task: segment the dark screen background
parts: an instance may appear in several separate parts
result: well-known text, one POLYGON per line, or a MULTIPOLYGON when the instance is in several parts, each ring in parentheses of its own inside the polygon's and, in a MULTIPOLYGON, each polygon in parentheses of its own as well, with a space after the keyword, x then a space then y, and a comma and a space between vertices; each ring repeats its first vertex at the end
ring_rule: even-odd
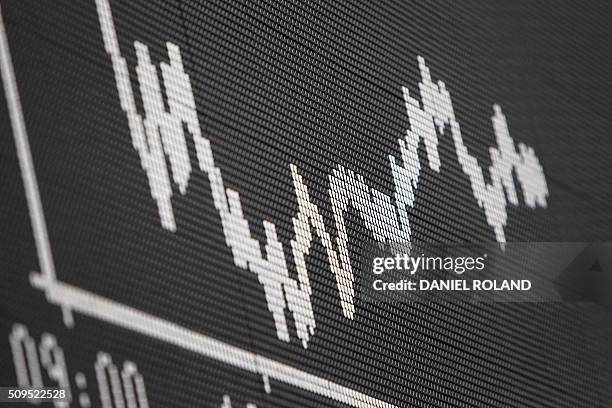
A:
MULTIPOLYGON (((273 220, 287 255, 297 208, 289 164, 296 164, 330 231, 335 231, 328 193, 328 175, 339 164, 362 175, 368 185, 392 196, 394 187, 387 155, 400 156, 397 140, 409 126, 401 91, 402 85, 418 96, 417 54, 424 57, 434 79, 445 81, 466 145, 484 169, 490 165, 488 147, 495 145, 491 119, 493 103, 502 105, 513 139, 533 147, 544 168, 549 190, 548 209, 508 208, 508 241, 583 241, 612 239, 612 86, 611 82, 612 6, 608 1, 385 2, 182 2, 176 1, 110 2, 121 48, 136 84, 134 40, 148 45, 155 65, 167 60, 166 40, 179 45, 192 84, 203 134, 208 138, 227 187, 238 191, 254 238, 265 243, 262 220, 273 220)), ((2 1, 2 10, 42 198, 58 279, 400 406, 490 406, 603 407, 612 405, 612 316, 609 310, 593 304, 379 305, 357 303, 355 320, 343 318, 335 281, 319 239, 315 241, 307 258, 317 329, 306 350, 300 345, 289 313, 290 344, 278 340, 257 275, 234 266, 204 173, 194 171, 186 195, 174 194, 177 233, 163 230, 118 98, 111 62, 104 49, 94 2, 2 1)), ((0 100, 0 385, 16 384, 8 338, 13 322, 26 323, 32 335, 54 332, 65 353, 69 371, 86 373, 94 407, 98 407, 92 364, 99 349, 112 353, 114 361, 134 360, 145 379, 150 407, 220 406, 223 394, 230 394, 234 408, 253 401, 259 407, 341 406, 336 402, 272 381, 272 394, 265 394, 260 377, 76 313, 74 329, 64 327, 60 310, 29 284, 28 273, 39 269, 4 93, 0 100)), ((441 172, 431 171, 421 143, 421 177, 410 219, 414 242, 491 241, 495 239, 459 165, 449 132, 440 137, 441 172)), ((357 214, 349 211, 348 230, 353 253, 372 237, 357 214)), ((359 286, 359 260, 354 256, 353 265, 359 286)), ((196 161, 193 141, 188 137, 194 169, 196 161)))

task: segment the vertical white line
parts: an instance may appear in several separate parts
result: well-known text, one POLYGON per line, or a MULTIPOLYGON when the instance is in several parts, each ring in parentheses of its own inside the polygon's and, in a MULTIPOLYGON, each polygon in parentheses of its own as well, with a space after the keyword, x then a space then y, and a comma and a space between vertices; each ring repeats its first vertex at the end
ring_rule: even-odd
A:
POLYGON ((106 353, 100 352, 98 354, 97 360, 94 365, 100 396, 100 400, 103 408, 112 408, 112 399, 110 394, 109 383, 107 377, 107 366, 109 362, 110 357, 106 353))
POLYGON ((17 384, 22 387, 25 387, 31 384, 28 374, 28 370, 26 362, 25 350, 23 344, 25 342, 24 338, 28 335, 27 328, 20 324, 14 324, 13 329, 9 337, 9 341, 12 352, 13 359, 17 380, 17 384))
POLYGON ((30 147, 25 124, 11 56, 1 8, 0 9, 0 69, 13 133, 27 200, 42 276, 42 280, 48 283, 55 280, 55 271, 47 229, 30 147))

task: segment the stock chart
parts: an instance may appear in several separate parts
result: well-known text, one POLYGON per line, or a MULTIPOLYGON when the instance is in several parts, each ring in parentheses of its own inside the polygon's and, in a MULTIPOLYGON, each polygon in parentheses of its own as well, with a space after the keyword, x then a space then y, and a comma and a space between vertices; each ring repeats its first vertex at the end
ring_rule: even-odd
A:
POLYGON ((126 408, 165 407, 606 407, 612 405, 612 276, 612 251, 589 252, 587 243, 612 241, 612 83, 612 4, 605 1, 326 2, 278 1, 74 1, 4 0, 0 4, 0 296, 0 387, 62 390, 60 400, 30 393, 23 402, 32 406, 126 408), (403 298, 397 293, 411 286, 405 278, 400 285, 370 282, 400 267, 403 259, 422 275, 435 267, 467 279, 452 285, 416 284, 422 290, 469 290, 471 298, 403 298), (370 265, 369 248, 405 254, 370 265), (431 246, 442 244, 456 256, 428 256, 431 246), (492 275, 518 278, 498 285, 492 275), (473 291, 492 291, 492 297, 478 297, 473 291))

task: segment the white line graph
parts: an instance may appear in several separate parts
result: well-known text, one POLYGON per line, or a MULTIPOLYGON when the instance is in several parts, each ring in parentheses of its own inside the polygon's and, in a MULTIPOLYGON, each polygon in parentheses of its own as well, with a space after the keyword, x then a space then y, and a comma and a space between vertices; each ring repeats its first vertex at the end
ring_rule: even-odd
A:
POLYGON ((316 327, 311 300, 311 289, 305 258, 313 241, 312 230, 319 237, 326 251, 330 267, 335 276, 344 316, 350 319, 354 316, 353 273, 349 256, 347 235, 344 216, 349 206, 355 208, 378 242, 411 242, 408 212, 413 205, 421 167, 417 152, 420 140, 424 140, 429 166, 439 172, 441 164, 438 154, 438 131, 441 135, 445 127, 450 128, 460 166, 470 181, 474 197, 484 210, 487 222, 493 228, 497 242, 505 243, 504 227, 507 221, 506 204, 519 205, 513 175, 515 170, 528 207, 545 206, 548 193, 543 171, 533 150, 521 143, 517 153, 501 108, 495 104, 492 122, 498 148, 491 148, 490 184, 485 183, 482 169, 464 145, 459 125, 455 118, 450 95, 443 82, 434 83, 423 58, 418 58, 422 80, 419 85, 423 109, 404 87, 403 94, 411 128, 399 142, 402 165, 390 154, 389 159, 396 189, 394 198, 364 184, 364 178, 339 164, 329 177, 329 194, 337 231, 335 246, 317 207, 312 202, 296 165, 290 165, 299 210, 293 221, 295 237, 290 243, 298 275, 297 281, 289 276, 286 260, 273 223, 267 220, 262 221, 266 235, 265 258, 259 242, 252 238, 249 224, 243 214, 239 192, 225 187, 221 170, 216 166, 210 142, 202 133, 190 80, 184 69, 180 48, 174 44, 167 42, 169 63, 160 63, 161 85, 157 69, 151 62, 148 47, 138 41, 134 43, 137 59, 136 73, 144 107, 144 115, 138 113, 126 60, 121 54, 110 6, 106 0, 97 0, 96 4, 105 49, 112 63, 120 104, 127 118, 133 144, 140 157, 142 167, 147 175, 151 194, 157 204, 162 227, 170 231, 176 231, 175 213, 171 203, 173 182, 177 185, 180 193, 185 194, 192 171, 183 124, 194 139, 200 171, 208 176, 214 203, 221 220, 226 243, 231 248, 235 265, 257 274, 274 320, 278 339, 290 341, 285 312, 287 308, 293 315, 298 336, 305 348, 316 327), (164 107, 162 87, 166 90, 168 110, 164 107))
MULTIPOLYGON (((179 46, 167 42, 169 64, 161 62, 160 67, 169 109, 165 110, 156 67, 151 62, 147 46, 139 42, 134 42, 138 63, 136 70, 144 107, 144 118, 137 112, 126 61, 121 54, 108 0, 95 0, 106 52, 110 56, 121 106, 127 117, 132 140, 148 178, 151 194, 157 204, 162 227, 170 231, 177 230, 171 201, 173 181, 184 195, 192 171, 183 130, 183 123, 194 139, 200 170, 208 175, 215 206, 220 215, 227 245, 231 248, 235 264, 256 273, 264 289, 268 307, 273 316, 278 337, 289 342, 285 309, 293 314, 298 336, 305 348, 316 326, 310 298, 311 290, 305 261, 315 232, 325 247, 332 271, 336 278, 343 314, 352 319, 355 312, 353 301, 353 276, 349 256, 344 215, 349 205, 355 208, 378 241, 410 242, 411 234, 407 211, 413 206, 421 166, 416 152, 420 140, 424 139, 429 167, 438 172, 441 165, 437 151, 438 135, 449 126, 461 168, 470 180, 472 191, 499 243, 505 243, 506 206, 519 204, 512 174, 515 170, 527 207, 545 206, 548 193, 543 170, 533 150, 520 143, 518 153, 509 133, 505 117, 498 106, 494 106, 493 127, 498 147, 491 149, 490 184, 485 183, 482 169, 464 145, 459 125, 455 118, 450 97, 443 82, 433 83, 424 59, 418 57, 422 80, 419 86, 423 109, 404 87, 403 93, 410 124, 404 139, 399 140, 402 165, 391 154, 389 158, 396 190, 392 198, 366 185, 363 177, 339 165, 329 177, 331 202, 338 235, 334 242, 326 229, 318 208, 311 202, 307 188, 295 165, 290 165, 299 210, 293 221, 295 236, 291 244, 298 274, 298 281, 289 277, 286 261, 273 223, 264 220, 267 260, 263 255, 259 242, 252 238, 248 222, 243 215, 238 191, 224 187, 221 171, 215 164, 209 140, 202 135, 189 77, 184 70, 179 46), (170 170, 166 167, 165 156, 169 158, 170 170)), ((31 284, 45 292, 49 302, 62 308, 66 325, 73 325, 72 310, 175 345, 254 373, 357 407, 389 407, 393 405, 287 365, 236 347, 122 304, 57 280, 35 173, 3 20, 0 13, 0 47, 2 76, 42 272, 31 274, 31 284)))
POLYGON ((397 408, 394 405, 288 365, 215 339, 204 334, 189 330, 173 323, 57 280, 51 251, 27 133, 15 77, 2 11, 0 6, 0 68, 21 170, 41 269, 41 273, 31 273, 32 285, 44 291, 49 302, 61 306, 66 318, 74 311, 177 346, 263 377, 265 382, 272 379, 357 408, 397 408))

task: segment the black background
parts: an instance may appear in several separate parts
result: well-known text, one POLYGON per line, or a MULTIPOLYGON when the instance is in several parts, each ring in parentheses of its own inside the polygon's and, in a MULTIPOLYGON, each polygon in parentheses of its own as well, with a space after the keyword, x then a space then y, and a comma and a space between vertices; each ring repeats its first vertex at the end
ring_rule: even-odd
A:
MULTIPOLYGON (((417 54, 425 58, 434 79, 446 82, 467 148, 483 168, 490 166, 488 147, 495 145, 491 121, 493 103, 502 105, 513 139, 533 146, 545 170, 550 195, 547 209, 509 208, 506 236, 513 241, 579 241, 612 239, 612 93, 611 74, 612 5, 606 1, 401 2, 158 2, 110 2, 120 45, 136 84, 134 40, 148 45, 155 64, 167 60, 166 41, 179 45, 194 92, 202 131, 209 140, 227 187, 238 191, 254 237, 264 242, 262 220, 274 221, 291 265, 292 218, 297 210, 289 164, 296 164, 332 232, 327 175, 340 164, 364 176, 367 184, 391 196, 394 189, 387 155, 399 156, 398 140, 409 126, 400 89, 404 85, 418 96, 417 54)), ((163 230, 119 102, 110 60, 104 50, 94 2, 2 1, 2 15, 5 22, 58 277, 62 280, 228 342, 257 352, 392 403, 404 406, 533 406, 602 407, 612 405, 612 316, 597 305, 364 305, 356 298, 356 320, 343 318, 336 286, 320 242, 314 243, 308 262, 317 327, 306 351, 298 341, 289 315, 291 344, 278 341, 257 275, 234 266, 204 173, 193 173, 186 196, 175 191, 176 234, 163 230)), ((114 361, 133 360, 144 375, 151 407, 219 406, 222 394, 230 394, 235 407, 251 401, 260 406, 334 406, 338 404, 272 381, 272 394, 264 394, 261 378, 78 314, 74 330, 63 327, 60 311, 28 284, 28 273, 39 268, 5 100, 1 92, 0 119, 0 386, 16 382, 7 338, 13 322, 25 323, 36 337, 45 331, 54 333, 65 351, 70 373, 85 372, 97 407, 93 363, 98 349, 112 353, 114 361)), ((441 172, 430 171, 421 145, 421 177, 410 219, 415 242, 495 240, 462 172, 449 133, 440 138, 441 172)), ((349 214, 349 233, 353 254, 371 237, 357 214, 349 214)))

